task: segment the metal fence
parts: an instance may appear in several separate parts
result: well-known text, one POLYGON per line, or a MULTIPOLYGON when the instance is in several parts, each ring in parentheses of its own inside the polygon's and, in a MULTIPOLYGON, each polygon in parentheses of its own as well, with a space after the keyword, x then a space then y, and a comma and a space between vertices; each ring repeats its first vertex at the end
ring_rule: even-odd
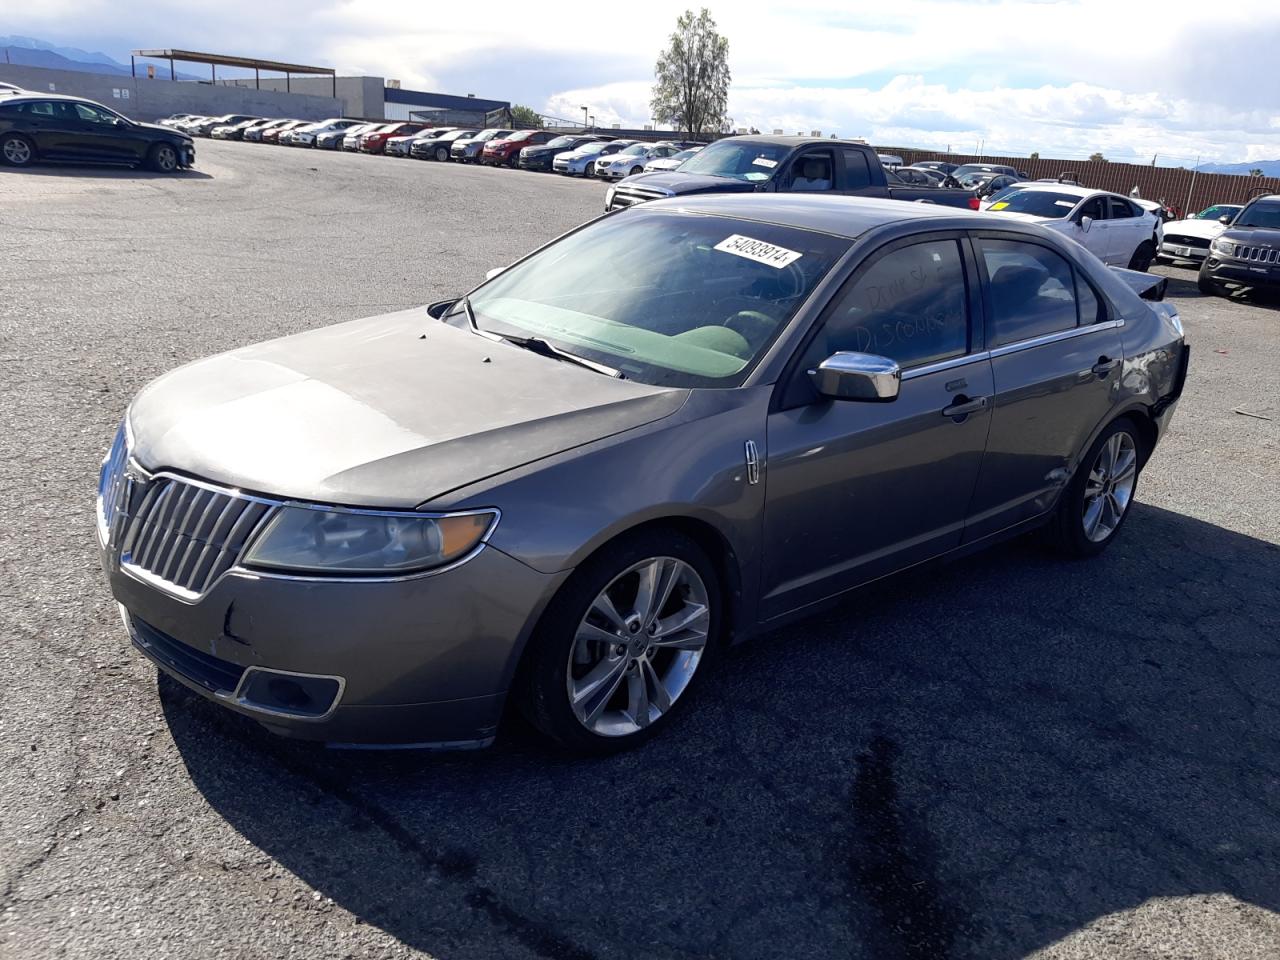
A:
POLYGON ((901 156, 906 164, 927 160, 940 160, 958 164, 981 163, 1008 165, 1027 174, 1033 179, 1056 177, 1064 173, 1073 173, 1076 180, 1088 187, 1107 190, 1127 195, 1137 186, 1142 199, 1162 201, 1187 214, 1198 211, 1215 203, 1242 203, 1258 193, 1280 193, 1280 178, 1254 177, 1237 175, 1206 173, 1186 169, 1101 161, 1076 161, 1046 158, 1007 157, 948 154, 894 147, 877 147, 877 151, 901 156))

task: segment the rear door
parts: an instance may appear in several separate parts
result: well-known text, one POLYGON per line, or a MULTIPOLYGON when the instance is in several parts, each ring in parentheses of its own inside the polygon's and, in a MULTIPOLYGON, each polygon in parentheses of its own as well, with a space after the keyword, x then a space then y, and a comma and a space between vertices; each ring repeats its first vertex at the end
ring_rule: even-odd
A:
POLYGON ((1112 319, 1103 298, 1068 260, 1047 244, 1042 245, 1020 235, 986 231, 973 237, 983 283, 987 341, 994 381, 994 398, 987 448, 964 537, 968 543, 1038 516, 1050 509, 1073 472, 1076 457, 1113 406, 1122 361, 1121 321, 1112 319))
POLYGON ((1126 199, 1117 196, 1107 198, 1109 202, 1109 212, 1110 234, 1109 238, 1111 262, 1120 266, 1128 266, 1139 246, 1144 242, 1151 239, 1153 226, 1143 210, 1126 199))
POLYGON ((987 440, 992 379, 989 359, 974 346, 981 344, 976 276, 959 233, 930 233, 893 242, 869 256, 832 299, 810 339, 781 383, 768 422, 761 617, 768 619, 958 546, 987 440), (805 372, 838 351, 871 353, 897 360, 903 372, 899 396, 891 402, 834 401, 818 397, 805 372))
POLYGON ((25 134, 35 143, 38 156, 59 159, 76 159, 81 156, 77 125, 74 114, 65 101, 29 101, 20 106, 19 115, 14 124, 15 131, 25 134))

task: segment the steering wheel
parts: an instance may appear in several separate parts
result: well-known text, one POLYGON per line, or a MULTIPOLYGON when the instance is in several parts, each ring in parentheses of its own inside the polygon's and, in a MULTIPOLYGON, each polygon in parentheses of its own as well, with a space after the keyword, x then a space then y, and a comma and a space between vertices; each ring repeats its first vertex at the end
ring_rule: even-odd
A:
POLYGON ((742 336, 750 345, 753 351, 763 345, 773 333, 777 325, 777 321, 763 312, 755 310, 741 310, 726 319, 722 325, 742 336))

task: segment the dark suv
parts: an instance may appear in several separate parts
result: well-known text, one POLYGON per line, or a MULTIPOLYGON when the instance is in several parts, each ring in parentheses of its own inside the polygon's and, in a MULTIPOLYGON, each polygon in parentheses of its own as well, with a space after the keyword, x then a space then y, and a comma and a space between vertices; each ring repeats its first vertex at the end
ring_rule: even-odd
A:
POLYGON ((0 101, 0 158, 10 166, 25 167, 39 160, 83 161, 125 164, 135 166, 146 164, 157 171, 168 173, 194 164, 195 152, 192 137, 167 127, 133 121, 96 102, 68 96, 34 93, 7 97, 0 101))
POLYGON ((1211 242, 1208 255, 1200 268, 1198 282, 1199 290, 1206 295, 1224 295, 1226 284, 1280 291, 1280 195, 1268 195, 1251 200, 1223 232, 1211 242))

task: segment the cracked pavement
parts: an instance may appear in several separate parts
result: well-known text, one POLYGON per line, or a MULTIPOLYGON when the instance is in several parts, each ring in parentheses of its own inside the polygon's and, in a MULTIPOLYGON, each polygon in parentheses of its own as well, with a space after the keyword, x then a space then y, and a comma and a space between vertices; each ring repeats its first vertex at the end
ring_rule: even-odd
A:
POLYGON ((340 753, 278 739, 163 680, 127 643, 95 561, 92 503, 98 463, 128 398, 147 380, 180 363, 259 339, 437 300, 601 210, 604 186, 538 174, 201 141, 197 172, 173 178, 97 169, 0 170, 0 491, 0 658, 9 686, 0 703, 0 957, 852 958, 856 960, 1258 958, 1280 954, 1280 371, 1280 313, 1273 304, 1202 299, 1189 270, 1164 267, 1194 346, 1191 376, 1172 429, 1140 480, 1137 505, 1119 540, 1100 560, 1067 563, 1024 541, 882 583, 837 607, 732 651, 691 710, 643 749, 604 761, 564 761, 512 723, 493 750, 476 754, 340 753))

